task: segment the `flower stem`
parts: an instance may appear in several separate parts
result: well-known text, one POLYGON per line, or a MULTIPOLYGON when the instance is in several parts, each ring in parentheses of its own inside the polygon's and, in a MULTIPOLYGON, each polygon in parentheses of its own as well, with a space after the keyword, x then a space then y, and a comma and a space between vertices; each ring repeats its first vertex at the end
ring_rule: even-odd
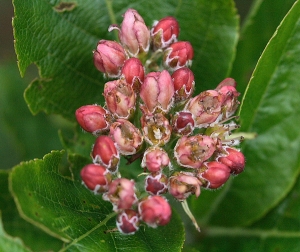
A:
POLYGON ((188 216, 192 221, 197 231, 200 232, 200 227, 199 227, 195 218, 189 208, 188 204, 186 200, 182 201, 181 203, 184 210, 188 216))

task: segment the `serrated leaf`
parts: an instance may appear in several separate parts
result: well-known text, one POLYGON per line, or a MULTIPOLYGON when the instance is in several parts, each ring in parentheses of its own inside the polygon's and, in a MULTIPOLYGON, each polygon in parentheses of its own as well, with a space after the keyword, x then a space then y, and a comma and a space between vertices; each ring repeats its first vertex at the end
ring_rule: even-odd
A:
MULTIPOLYGON (((7 234, 13 237, 19 237, 24 242, 25 246, 35 251, 44 251, 49 250, 58 251, 62 246, 62 242, 46 234, 36 227, 32 225, 20 217, 12 196, 9 192, 8 183, 9 171, 4 171, 0 170, 0 210, 1 208, 3 226, 7 234)), ((12 250, 2 250, 5 251, 16 251, 11 249, 12 250)))
POLYGON ((300 48, 299 44, 300 34, 300 3, 298 0, 283 21, 268 44, 259 61, 254 72, 241 106, 240 121, 242 126, 241 131, 254 132, 258 135, 256 139, 246 141, 242 151, 246 157, 246 171, 234 179, 230 180, 225 187, 210 199, 210 208, 206 215, 202 213, 203 205, 202 200, 194 201, 194 206, 200 216, 204 216, 203 221, 212 225, 232 226, 237 225, 249 225, 264 215, 284 198, 294 184, 300 168, 300 144, 298 123, 300 119, 300 99, 300 87, 299 83, 300 73, 300 48))
POLYGON ((151 1, 101 1, 83 0, 62 2, 71 7, 65 9, 59 5, 61 1, 14 0, 15 14, 13 22, 14 27, 15 45, 20 71, 23 76, 27 67, 34 62, 39 68, 40 77, 32 82, 25 93, 26 100, 32 112, 37 113, 42 110, 48 113, 58 113, 71 120, 75 120, 74 112, 79 106, 103 102, 102 89, 105 82, 101 73, 97 71, 93 65, 92 52, 99 39, 115 39, 114 34, 108 34, 107 29, 110 24, 116 22, 120 24, 122 20, 122 15, 129 7, 137 9, 144 18, 147 25, 151 26, 154 19, 159 19, 168 15, 172 15, 178 18, 181 28, 180 40, 190 40, 195 50, 195 58, 193 66, 197 83, 197 92, 208 88, 212 89, 227 75, 230 70, 234 55, 234 50, 237 40, 237 32, 238 22, 233 2, 229 0, 207 1, 203 0, 191 1, 186 0, 182 1, 169 0, 161 2, 157 0, 151 1))
POLYGON ((70 159, 75 163, 73 168, 74 174, 73 178, 65 177, 59 174, 58 167, 62 156, 62 152, 54 151, 52 153, 45 156, 43 160, 36 160, 23 163, 18 166, 14 167, 10 177, 10 186, 21 215, 26 219, 41 228, 48 233, 68 243, 63 251, 114 251, 121 249, 124 251, 130 251, 134 250, 139 251, 179 251, 183 244, 184 238, 184 234, 183 227, 179 218, 175 212, 170 223, 166 226, 155 229, 143 227, 134 235, 128 236, 123 235, 118 232, 106 232, 115 228, 115 218, 113 218, 111 203, 102 200, 101 195, 96 196, 89 191, 82 185, 78 174, 82 166, 86 163, 86 159, 75 155, 70 159))

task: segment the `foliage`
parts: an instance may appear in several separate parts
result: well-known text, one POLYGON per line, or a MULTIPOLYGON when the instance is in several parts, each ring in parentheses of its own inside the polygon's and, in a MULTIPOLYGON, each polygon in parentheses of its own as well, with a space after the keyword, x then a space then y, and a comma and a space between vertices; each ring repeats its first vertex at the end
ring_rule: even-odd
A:
MULTIPOLYGON (((26 161, 34 157, 33 150, 39 141, 34 141, 33 135, 43 144, 34 152, 41 156, 40 151, 50 152, 52 146, 58 146, 57 139, 61 140, 64 151, 55 150, 40 159, 22 162, 11 169, 0 172, 0 206, 4 230, 0 224, 0 251, 43 251, 47 250, 62 251, 182 251, 217 251, 299 251, 300 221, 298 200, 300 196, 299 176, 300 160, 299 118, 300 70, 300 1, 255 0, 243 26, 239 27, 238 15, 233 0, 207 1, 203 0, 161 1, 93 0, 61 1, 14 0, 15 17, 13 21, 16 51, 20 73, 23 77, 29 65, 34 64, 38 67, 39 77, 33 80, 26 90, 24 96, 30 110, 34 115, 42 111, 48 114, 58 114, 72 123, 67 123, 48 117, 43 117, 35 124, 25 112, 17 115, 22 118, 18 121, 9 116, 12 112, 1 110, 5 106, 12 108, 14 96, 2 96, 0 111, 5 123, 0 123, 1 135, 5 136, 4 143, 10 143, 3 129, 9 126, 11 135, 23 134, 14 141, 22 144, 26 161), (111 23, 120 23, 127 8, 135 8, 144 18, 149 27, 153 21, 169 15, 177 17, 181 28, 180 40, 187 40, 192 43, 195 53, 192 69, 195 74, 196 93, 213 88, 226 77, 234 77, 238 82, 237 90, 243 94, 239 111, 241 130, 246 135, 256 135, 255 139, 245 141, 241 147, 247 159, 245 172, 232 179, 222 188, 216 191, 202 191, 199 199, 193 198, 188 202, 203 232, 198 233, 189 221, 182 222, 185 218, 174 201, 172 221, 166 226, 155 229, 143 227, 134 235, 126 236, 112 230, 115 225, 115 217, 110 204, 93 195, 82 186, 79 174, 81 167, 89 162, 90 149, 93 139, 75 126, 74 110, 83 105, 103 102, 102 91, 105 80, 93 65, 92 53, 99 39, 115 39, 115 34, 106 30, 111 23), (62 128, 58 137, 55 132, 58 124, 62 128), (33 124, 36 128, 35 134, 29 134, 33 124)), ((20 85, 12 74, 1 66, 0 79, 6 94, 14 94, 11 85, 20 85)), ((136 173, 139 167, 128 173, 136 173)))

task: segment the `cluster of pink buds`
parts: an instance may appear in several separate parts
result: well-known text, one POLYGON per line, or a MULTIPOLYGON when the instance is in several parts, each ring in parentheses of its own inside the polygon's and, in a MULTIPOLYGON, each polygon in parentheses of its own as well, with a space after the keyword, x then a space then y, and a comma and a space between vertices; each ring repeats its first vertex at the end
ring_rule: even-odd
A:
POLYGON ((84 185, 95 194, 101 194, 104 200, 111 202, 113 209, 117 214, 116 225, 119 231, 126 234, 134 234, 142 223, 152 227, 168 224, 171 217, 171 208, 165 196, 167 192, 182 203, 191 195, 199 196, 202 188, 215 189, 221 187, 232 176, 244 171, 245 161, 244 155, 235 147, 241 142, 241 137, 235 137, 230 133, 238 127, 233 116, 239 104, 235 81, 230 78, 223 80, 215 89, 204 91, 192 98, 195 85, 194 75, 190 68, 194 54, 192 45, 187 41, 178 41, 179 27, 177 20, 172 17, 166 17, 154 23, 151 29, 147 27, 143 19, 135 9, 127 9, 121 26, 113 25, 109 27, 109 31, 115 29, 119 31, 119 42, 104 40, 100 40, 93 55, 95 67, 111 80, 105 83, 103 92, 105 105, 88 105, 80 107, 76 112, 77 121, 84 130, 95 135, 96 139, 91 154, 93 162, 82 168, 81 177, 84 185), (120 167, 120 159, 125 157, 128 166, 135 162, 140 162, 141 174, 135 179, 122 178, 122 173, 127 167, 120 167), (138 188, 137 179, 144 179, 143 188, 138 188))

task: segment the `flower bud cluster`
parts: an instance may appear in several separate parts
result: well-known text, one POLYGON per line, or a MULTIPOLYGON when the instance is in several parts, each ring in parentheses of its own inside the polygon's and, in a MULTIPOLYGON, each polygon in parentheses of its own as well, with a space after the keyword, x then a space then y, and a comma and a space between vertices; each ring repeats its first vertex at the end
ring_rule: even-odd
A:
POLYGON ((222 186, 231 175, 236 175, 244 171, 245 161, 244 155, 235 147, 242 139, 232 137, 231 132, 239 126, 231 120, 239 104, 235 81, 230 78, 224 79, 214 90, 206 90, 192 98, 195 82, 194 74, 190 69, 194 52, 191 44, 187 41, 178 41, 179 27, 177 20, 172 17, 166 17, 154 23, 151 29, 147 27, 143 19, 135 9, 127 9, 121 26, 113 25, 109 27, 109 31, 118 29, 120 42, 100 40, 94 53, 94 63, 96 68, 106 76, 114 79, 105 83, 103 93, 105 101, 104 106, 96 105, 81 106, 75 113, 77 121, 84 130, 97 136, 91 154, 93 162, 82 168, 81 177, 84 185, 96 194, 101 194, 104 200, 111 202, 113 209, 117 214, 116 224, 119 231, 126 234, 134 234, 142 223, 152 227, 168 224, 171 217, 171 208, 164 194, 168 193, 181 202, 191 195, 199 196, 202 188, 216 189, 222 186), (121 158, 127 159, 127 165, 140 160, 141 176, 135 179, 122 178, 123 167, 119 167, 121 158), (137 188, 137 180, 144 177, 144 188, 137 188))

